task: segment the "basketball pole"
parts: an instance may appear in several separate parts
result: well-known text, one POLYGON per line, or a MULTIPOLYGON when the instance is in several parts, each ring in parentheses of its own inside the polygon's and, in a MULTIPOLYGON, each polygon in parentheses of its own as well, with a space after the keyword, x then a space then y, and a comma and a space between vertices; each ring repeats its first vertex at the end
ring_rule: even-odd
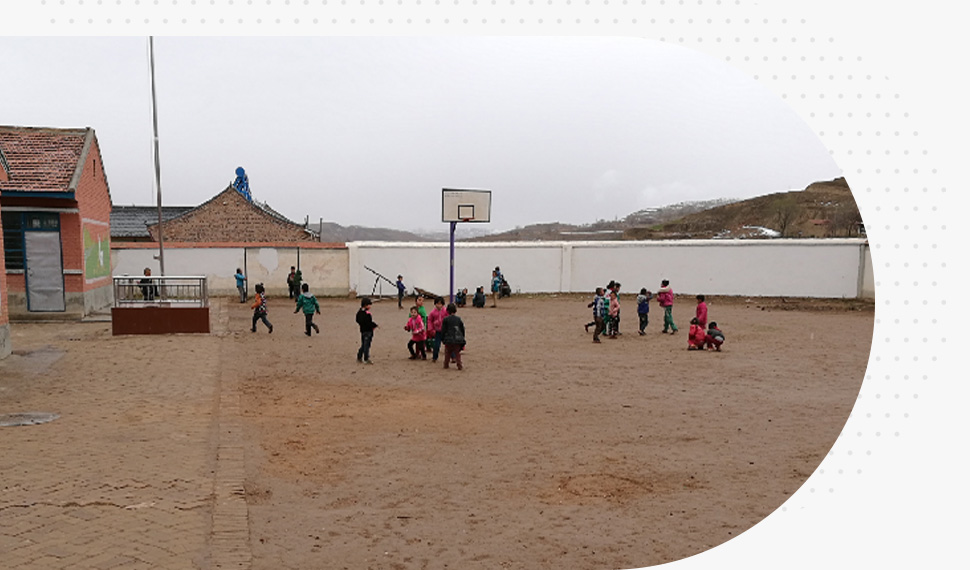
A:
POLYGON ((455 279, 454 281, 455 267, 455 233, 457 222, 453 221, 450 224, 450 275, 449 298, 449 304, 454 302, 454 287, 455 279))

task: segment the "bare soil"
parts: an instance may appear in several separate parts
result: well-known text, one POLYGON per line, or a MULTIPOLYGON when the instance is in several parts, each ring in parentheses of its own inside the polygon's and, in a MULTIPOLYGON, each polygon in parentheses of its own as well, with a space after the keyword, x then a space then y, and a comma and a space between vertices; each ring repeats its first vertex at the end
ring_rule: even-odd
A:
POLYGON ((462 371, 408 358, 405 312, 389 299, 373 305, 378 328, 372 351, 373 367, 356 363, 359 334, 353 320, 359 301, 322 299, 321 335, 303 335, 303 319, 286 299, 271 299, 269 316, 275 332, 249 332, 251 313, 245 305, 230 304, 228 333, 220 342, 221 389, 239 390, 246 442, 247 496, 254 569, 309 568, 441 568, 598 569, 643 567, 685 558, 736 537, 780 506, 813 472, 842 429, 863 381, 873 330, 873 305, 859 302, 729 298, 709 300, 710 319, 718 322, 727 337, 722 353, 687 351, 686 334, 694 303, 680 298, 673 311, 681 332, 661 335, 661 313, 654 304, 646 336, 637 335, 636 306, 631 296, 622 298, 622 336, 595 345, 582 325, 590 320, 587 296, 522 296, 501 300, 499 308, 459 309, 469 337, 462 371))

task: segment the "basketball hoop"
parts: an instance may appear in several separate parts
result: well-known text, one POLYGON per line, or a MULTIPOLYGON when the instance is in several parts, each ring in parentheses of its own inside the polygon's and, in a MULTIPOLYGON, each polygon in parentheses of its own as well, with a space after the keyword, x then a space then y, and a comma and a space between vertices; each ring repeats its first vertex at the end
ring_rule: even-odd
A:
POLYGON ((469 222, 473 219, 471 218, 460 218, 460 220, 458 221, 465 222, 469 222))

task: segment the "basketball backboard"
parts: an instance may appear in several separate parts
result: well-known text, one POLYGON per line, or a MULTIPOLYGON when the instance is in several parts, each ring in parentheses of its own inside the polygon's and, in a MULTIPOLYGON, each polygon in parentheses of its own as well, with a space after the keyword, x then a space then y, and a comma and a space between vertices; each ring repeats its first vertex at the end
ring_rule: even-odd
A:
POLYGON ((490 222, 491 191, 485 190, 474 190, 442 189, 442 222, 478 222, 485 223, 490 222))

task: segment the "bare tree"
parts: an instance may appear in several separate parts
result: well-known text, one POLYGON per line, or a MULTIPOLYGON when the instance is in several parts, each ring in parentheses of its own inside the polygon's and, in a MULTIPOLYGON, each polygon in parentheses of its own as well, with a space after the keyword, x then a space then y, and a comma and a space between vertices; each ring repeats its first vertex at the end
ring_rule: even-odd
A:
POLYGON ((790 196, 783 196, 774 202, 774 217, 778 230, 782 237, 787 237, 792 229, 800 220, 802 216, 802 211, 794 197, 790 196))

